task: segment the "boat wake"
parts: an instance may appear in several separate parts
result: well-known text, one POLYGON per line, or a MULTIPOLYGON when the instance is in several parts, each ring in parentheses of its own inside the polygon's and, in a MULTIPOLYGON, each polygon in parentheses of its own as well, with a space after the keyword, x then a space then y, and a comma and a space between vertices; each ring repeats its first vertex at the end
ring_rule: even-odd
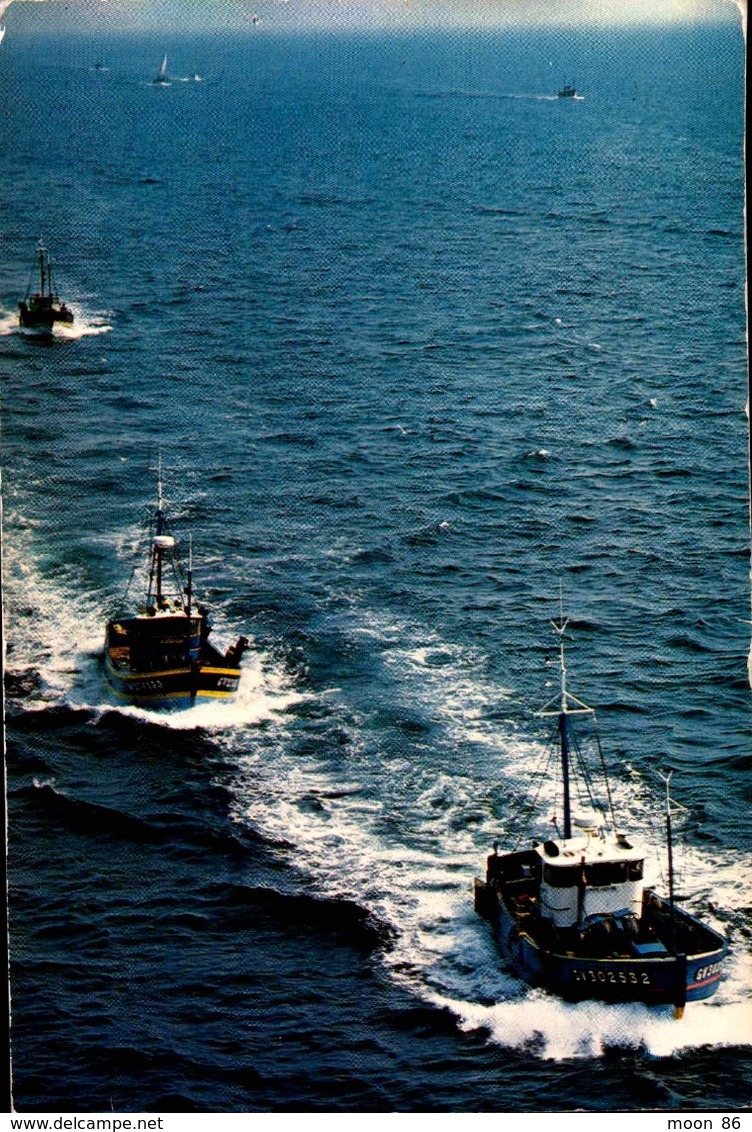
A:
MULTIPOLYGON (((305 693, 282 663, 252 649, 247 653, 237 698, 169 713, 115 704, 109 700, 102 670, 103 599, 74 578, 51 581, 34 565, 34 525, 9 511, 5 566, 9 699, 28 711, 63 706, 103 714, 113 711, 173 730, 210 730, 232 771, 230 820, 273 843, 319 899, 349 901, 389 927, 390 946, 376 953, 387 977, 426 1004, 451 1011, 461 1029, 486 1032, 489 1041, 551 1059, 599 1057, 611 1047, 641 1048, 656 1056, 669 1056, 699 1045, 750 1045, 747 1002, 752 984, 752 965, 741 911, 723 913, 732 948, 725 977, 712 1001, 689 1004, 683 1022, 674 1021, 671 1009, 586 1002, 572 1005, 529 987, 505 970, 487 925, 473 910, 472 879, 495 838, 508 833, 530 782, 530 768, 545 756, 545 747, 509 719, 510 695, 488 675, 484 657, 418 625, 383 620, 363 610, 345 613, 344 635, 378 659, 380 696, 355 703, 341 687, 305 693), (246 728, 265 726, 263 746, 246 728)), ((736 909, 752 884, 752 869, 737 852, 689 848, 680 863, 688 907, 736 909)), ((617 811, 631 811, 634 826, 650 840, 646 786, 634 770, 612 785, 617 811)))
POLYGON ((68 304, 74 315, 74 322, 70 324, 56 323, 51 331, 20 327, 17 311, 0 311, 0 336, 16 335, 32 340, 41 338, 72 341, 87 337, 99 336, 110 332, 114 328, 106 319, 106 313, 89 314, 74 304, 68 304))
MULTIPOLYGON (((433 98, 475 99, 486 100, 535 101, 544 102, 548 101, 559 102, 557 94, 540 94, 519 92, 497 91, 486 91, 454 89, 419 92, 423 97, 433 98)), ((584 100, 583 96, 577 95, 576 100, 584 100)))
MULTIPOLYGON (((278 843, 294 841, 290 860, 306 872, 322 895, 355 901, 393 929, 393 945, 380 957, 385 969, 398 985, 439 1009, 450 1009, 464 1031, 484 1030, 496 1045, 528 1049, 547 1059, 600 1057, 609 1047, 643 1048, 655 1056, 669 1056, 699 1045, 750 1045, 747 1002, 752 979, 752 961, 746 952, 731 957, 725 978, 713 1001, 688 1005, 684 1019, 677 1023, 670 1007, 650 1009, 638 1004, 614 1006, 596 1002, 570 1004, 529 987, 504 969, 486 924, 473 912, 471 882, 479 856, 476 837, 464 829, 479 784, 446 777, 429 786, 415 808, 410 840, 424 840, 426 848, 382 836, 380 829, 387 823, 383 805, 355 775, 344 786, 339 778, 302 764, 289 765, 280 750, 272 773, 267 755, 247 756, 240 765, 236 789, 236 819, 278 843)), ((714 895, 739 884, 740 860, 730 859, 713 863, 714 895)), ((708 861, 695 862, 698 882, 707 880, 708 861)), ((388 760, 386 769, 400 774, 399 761, 388 760)), ((486 837, 495 831, 487 822, 486 837)))
POLYGON ((206 81, 202 75, 197 73, 193 75, 183 76, 170 76, 169 79, 162 79, 157 82, 153 80, 142 80, 139 85, 147 88, 166 89, 174 86, 206 84, 206 81))
POLYGON ((567 1003, 541 991, 528 991, 523 1000, 498 1002, 492 1006, 455 1000, 439 995, 435 996, 435 1005, 451 1009, 464 1031, 484 1030, 495 1044, 535 1052, 543 1058, 557 1061, 601 1057, 614 1048, 643 1050, 654 1057, 671 1057, 702 1047, 747 1046, 751 1044, 745 988, 749 986, 749 969, 745 978, 737 978, 732 970, 715 1003, 693 1004, 679 1022, 673 1017, 671 1007, 651 1008, 638 1004, 611 1005, 593 1001, 567 1003), (729 994, 729 982, 737 988, 736 994, 729 994))
MULTIPOLYGON (((392 746, 335 688, 319 696, 315 716, 319 758, 312 742, 296 741, 295 728, 281 736, 273 754, 236 747, 237 769, 233 786, 233 819, 288 850, 291 866, 303 871, 320 896, 354 901, 390 927, 394 938, 379 958, 388 977, 423 1001, 452 1012, 463 1030, 483 1030, 494 1044, 525 1049, 545 1059, 596 1058, 612 1047, 641 1048, 658 1057, 703 1045, 750 1044, 746 1005, 752 980, 752 958, 730 913, 722 927, 731 934, 733 950, 722 985, 711 1001, 690 1004, 681 1023, 673 1019, 672 1008, 585 1002, 573 1005, 524 984, 505 969, 488 927, 473 911, 472 879, 491 844, 510 822, 517 798, 529 780, 529 768, 540 756, 539 744, 500 719, 485 720, 492 701, 504 698, 480 677, 477 656, 445 648, 428 632, 420 642, 415 626, 387 626, 381 643, 385 662, 401 674, 393 696, 407 706, 421 686, 426 716, 444 704, 446 723, 430 735, 431 754, 421 732, 392 746), (478 753, 477 765, 488 768, 487 780, 461 773, 451 755, 460 744, 472 744, 478 753), (414 642, 409 650, 396 646, 396 638, 414 642), (444 663, 430 665, 441 650, 444 663)), ((734 909, 752 871, 734 851, 710 857, 690 848, 682 861, 682 889, 695 895, 686 904, 734 909)), ((613 785, 617 810, 629 809, 639 784, 630 777, 613 785)), ((639 807, 634 824, 650 840, 645 811, 639 807)))
POLYGON ((74 304, 70 304, 76 318, 72 325, 56 326, 53 336, 68 340, 75 340, 87 337, 93 337, 109 333, 113 330, 113 326, 105 320, 106 314, 88 316, 74 304))
MULTIPOLYGON (((304 699, 290 683, 288 675, 283 669, 258 652, 253 652, 253 643, 245 656, 238 690, 232 700, 201 703, 189 708, 172 711, 155 711, 120 703, 96 704, 96 712, 112 711, 114 707, 120 714, 177 731, 188 731, 196 729, 212 732, 223 732, 260 724, 283 717, 288 710, 304 699)), ((101 696, 106 696, 108 691, 100 686, 101 696)), ((99 667, 100 683, 105 680, 99 667)))
MULTIPOLYGON (((524 984, 503 967, 487 925, 473 911, 471 881, 479 856, 476 837, 461 828, 479 788, 475 782, 444 778, 427 789, 415 809, 410 838, 426 841, 426 849, 382 836, 380 829, 387 823, 383 805, 355 775, 346 783, 310 767, 275 758, 276 783, 271 774, 267 754, 244 758, 236 784, 236 819, 278 843, 294 841, 290 860, 306 872, 322 895, 357 902, 393 929, 393 944, 380 958, 388 976, 412 994, 439 1009, 450 1009, 462 1030, 484 1030, 493 1044, 531 1051, 544 1059, 591 1058, 602 1056, 610 1047, 642 1048, 655 1056, 669 1056, 702 1045, 750 1045, 747 999, 752 981, 752 960, 744 951, 728 960, 726 976, 713 1001, 689 1004, 683 1021, 674 1020, 671 1007, 650 1008, 637 1004, 615 1006, 597 1002, 570 1004, 524 984)), ((713 864, 714 895, 739 884, 739 859, 713 864)), ((697 860, 698 881, 705 881, 709 863, 697 860)), ((400 763, 389 759, 387 769, 399 774, 400 763)), ((488 822, 487 837, 495 831, 488 822)))

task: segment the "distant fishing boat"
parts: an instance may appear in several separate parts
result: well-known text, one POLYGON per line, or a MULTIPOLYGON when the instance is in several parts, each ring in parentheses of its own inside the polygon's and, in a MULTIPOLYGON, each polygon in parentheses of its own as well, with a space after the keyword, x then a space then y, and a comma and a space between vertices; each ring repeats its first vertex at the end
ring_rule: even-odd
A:
POLYGON ((152 81, 152 85, 170 85, 170 80, 167 73, 167 55, 166 53, 152 81))
POLYGON ((577 90, 573 85, 565 84, 557 93, 559 98, 564 99, 574 99, 577 95, 577 90))
POLYGON ((668 852, 668 898, 643 884, 645 853, 638 840, 617 829, 605 769, 603 773, 611 820, 597 811, 590 778, 571 724, 572 716, 594 716, 594 710, 567 692, 564 653, 564 617, 553 623, 560 645, 561 691, 539 714, 556 717, 562 796, 562 829, 548 841, 533 840, 530 848, 498 853, 498 842, 488 859, 485 880, 475 880, 475 910, 494 925, 501 953, 521 978, 572 1001, 595 999, 618 1003, 672 1004, 680 1017, 686 1002, 707 998, 717 990, 729 944, 722 935, 678 906, 675 900, 671 830, 671 806, 666 782, 666 817, 668 852), (593 811, 581 817, 573 816, 570 792, 574 780, 585 793, 593 811))
POLYGON ((53 279, 51 261, 46 248, 40 239, 37 249, 37 262, 34 268, 23 300, 19 302, 19 322, 21 327, 29 329, 39 329, 51 331, 55 322, 72 324, 74 320, 73 312, 58 297, 53 279), (38 269, 38 290, 34 291, 34 275, 38 269))
POLYGON ((189 707, 202 700, 230 698, 237 690, 241 674, 240 663, 249 641, 243 636, 223 654, 209 642, 211 627, 209 612, 204 605, 196 603, 192 578, 192 555, 184 571, 163 507, 162 473, 160 465, 157 506, 150 525, 150 544, 144 592, 135 608, 109 620, 106 627, 104 654, 105 675, 112 689, 131 704, 154 709, 189 707))

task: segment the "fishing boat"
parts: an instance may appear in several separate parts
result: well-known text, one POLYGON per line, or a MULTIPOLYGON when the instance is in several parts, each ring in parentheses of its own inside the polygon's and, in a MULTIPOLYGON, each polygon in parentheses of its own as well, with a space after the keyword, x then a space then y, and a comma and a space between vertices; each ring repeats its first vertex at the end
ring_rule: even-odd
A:
POLYGON ((594 797, 592 779, 572 724, 573 716, 594 716, 593 709, 567 692, 564 639, 567 620, 551 622, 559 638, 561 690, 538 714, 556 718, 556 740, 562 792, 562 825, 548 841, 533 840, 529 847, 500 853, 497 841, 487 861, 485 880, 475 879, 475 910, 494 926, 500 951, 515 973, 530 984, 542 987, 570 1001, 593 999, 619 1003, 633 1002, 672 1005, 680 1017, 687 1002, 708 998, 718 987, 729 944, 721 934, 679 906, 675 898, 671 826, 671 802, 666 778, 666 816, 668 855, 668 895, 663 897, 644 881, 646 854, 638 839, 617 827, 605 765, 600 758, 608 806, 600 808, 594 797), (572 792, 576 784, 589 809, 581 817, 572 813, 572 792))
POLYGON ((558 97, 562 99, 574 99, 577 95, 577 90, 573 85, 565 84, 557 93, 558 97))
POLYGON ((152 81, 152 85, 170 85, 170 80, 167 73, 167 54, 165 54, 161 63, 152 81))
POLYGON ((24 299, 19 302, 19 323, 22 328, 51 331, 54 323, 72 324, 74 320, 73 312, 58 297, 53 279, 51 261, 47 250, 40 240, 37 249, 37 261, 28 285, 24 299), (38 283, 38 290, 34 291, 34 275, 37 270, 39 274, 38 283))
POLYGON ((192 551, 184 570, 163 506, 162 476, 160 467, 156 510, 150 520, 148 557, 144 593, 134 608, 107 621, 104 651, 104 670, 108 683, 117 695, 132 704, 153 709, 190 707, 200 701, 229 699, 237 690, 241 674, 241 659, 248 646, 248 640, 242 636, 223 654, 209 640, 211 624, 208 608, 196 601, 193 589, 192 551))

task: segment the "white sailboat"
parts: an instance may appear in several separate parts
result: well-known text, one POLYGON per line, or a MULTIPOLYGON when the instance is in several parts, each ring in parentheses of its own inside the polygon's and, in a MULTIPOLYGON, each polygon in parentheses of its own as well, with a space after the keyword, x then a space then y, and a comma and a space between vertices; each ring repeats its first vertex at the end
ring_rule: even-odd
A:
POLYGON ((153 85, 169 85, 170 81, 167 74, 167 54, 165 54, 161 64, 153 80, 153 85))

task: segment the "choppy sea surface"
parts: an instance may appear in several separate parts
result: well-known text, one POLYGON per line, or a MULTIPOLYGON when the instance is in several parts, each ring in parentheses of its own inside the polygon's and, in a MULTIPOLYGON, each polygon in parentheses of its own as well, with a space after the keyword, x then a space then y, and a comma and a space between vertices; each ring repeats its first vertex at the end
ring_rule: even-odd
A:
POLYGON ((750 1103, 750 955, 748 589, 741 32, 730 23, 621 32, 278 35, 268 23, 239 36, 63 38, 9 32, 0 52, 0 142, 6 189, 0 198, 3 525, 14 1089, 17 1110, 536 1111, 745 1107, 750 1103), (503 968, 486 924, 473 913, 471 887, 494 838, 509 842, 547 737, 533 711, 551 696, 559 582, 570 621, 569 688, 597 708, 617 809, 660 849, 661 771, 674 770, 682 895, 732 940, 728 974, 716 996, 674 1022, 670 1010, 565 1003, 522 984, 503 968), (195 583, 214 610, 218 643, 251 637, 238 701, 164 715, 118 706, 108 697, 100 670, 104 621, 130 577, 142 518, 154 500, 157 452, 162 451, 167 506, 183 544, 193 535, 195 583), (15 320, 41 232, 77 322, 45 342, 19 331, 15 320), (571 75, 583 98, 559 101, 554 92, 571 75), (167 48, 171 84, 149 84, 167 48))

